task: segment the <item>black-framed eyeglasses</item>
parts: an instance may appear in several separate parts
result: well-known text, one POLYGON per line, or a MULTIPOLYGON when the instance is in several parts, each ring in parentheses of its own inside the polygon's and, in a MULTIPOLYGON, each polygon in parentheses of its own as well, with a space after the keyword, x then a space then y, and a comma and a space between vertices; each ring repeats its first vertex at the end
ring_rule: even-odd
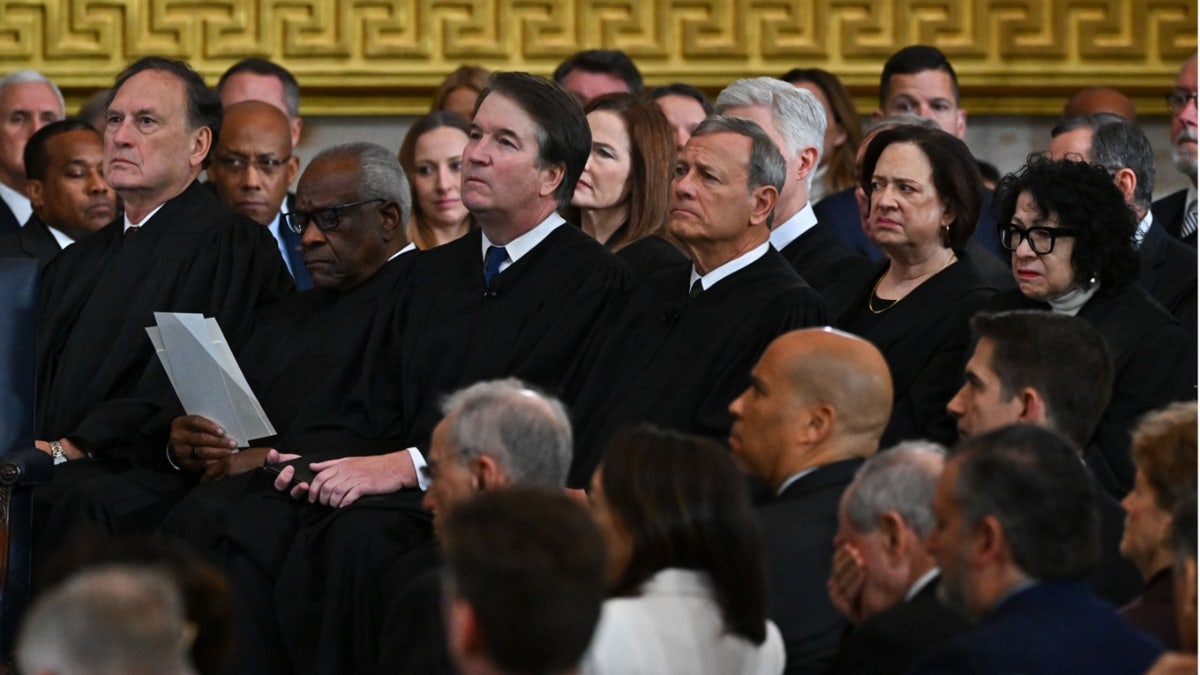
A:
POLYGON ((1051 228, 1038 226, 1025 228, 1010 223, 999 227, 1000 241, 1001 245, 1005 250, 1014 251, 1019 247, 1022 241, 1027 241, 1032 251, 1036 254, 1042 255, 1050 253, 1053 249, 1057 238, 1075 236, 1079 234, 1078 230, 1063 228, 1051 228))
POLYGON ((284 158, 266 157, 259 157, 249 158, 237 155, 226 155, 222 156, 214 156, 214 160, 218 167, 231 174, 241 175, 252 163, 260 173, 269 176, 275 175, 291 159, 290 155, 284 158))
POLYGON ((341 216, 350 209, 370 203, 387 201, 383 198, 374 198, 308 211, 294 211, 283 214, 285 222, 291 231, 297 234, 302 234, 309 222, 313 222, 320 231, 327 232, 337 229, 341 221, 341 216))
POLYGON ((1183 111, 1189 103, 1197 101, 1197 92, 1184 89, 1177 88, 1166 94, 1165 99, 1171 114, 1176 115, 1183 111))

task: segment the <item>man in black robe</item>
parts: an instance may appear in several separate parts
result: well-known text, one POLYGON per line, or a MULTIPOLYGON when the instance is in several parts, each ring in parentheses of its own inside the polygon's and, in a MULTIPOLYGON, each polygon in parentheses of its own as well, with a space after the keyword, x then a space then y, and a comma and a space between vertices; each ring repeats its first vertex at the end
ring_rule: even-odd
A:
POLYGON ((678 159, 667 228, 687 249, 692 260, 648 277, 610 321, 579 367, 584 371, 568 392, 577 426, 577 446, 568 486, 586 488, 609 439, 623 426, 647 423, 724 440, 730 428, 728 402, 746 387, 751 366, 773 338, 790 330, 826 322, 824 302, 769 244, 771 214, 788 166, 771 138, 756 122, 736 117, 711 117, 697 128, 678 159))
POLYGON ((778 79, 762 77, 738 80, 725 88, 717 98, 716 109, 719 114, 750 119, 758 123, 778 146, 786 162, 786 178, 776 203, 770 239, 772 246, 781 253, 810 286, 823 294, 845 272, 871 266, 870 262, 839 238, 829 225, 819 222, 808 197, 810 181, 819 163, 827 124, 822 106, 812 93, 778 79))
POLYGON ((27 177, 26 190, 34 213, 20 230, 0 237, 0 257, 27 257, 37 259, 41 268, 65 247, 110 223, 116 212, 116 197, 103 176, 103 140, 101 135, 89 125, 77 120, 60 120, 44 126, 31 136, 24 150, 24 163, 27 177))
POLYGON ((157 422, 162 411, 178 404, 173 390, 145 332, 155 311, 196 312, 215 318, 235 352, 251 332, 253 311, 290 291, 293 286, 268 234, 258 225, 228 210, 196 181, 220 127, 220 107, 200 76, 183 63, 147 56, 119 75, 109 102, 104 154, 104 175, 125 203, 123 216, 61 253, 46 268, 42 277, 38 356, 38 447, 56 458, 55 478, 43 498, 96 473, 137 466, 166 468, 167 418, 157 422))
POLYGON ((832 604, 825 586, 831 570, 839 499, 864 459, 875 453, 891 412, 893 387, 885 359, 874 345, 856 336, 826 328, 794 331, 775 339, 752 370, 749 387, 729 408, 734 420, 729 440, 733 451, 752 475, 768 483, 774 496, 759 507, 769 591, 768 614, 781 631, 787 654, 786 674, 825 673, 848 623, 832 604))

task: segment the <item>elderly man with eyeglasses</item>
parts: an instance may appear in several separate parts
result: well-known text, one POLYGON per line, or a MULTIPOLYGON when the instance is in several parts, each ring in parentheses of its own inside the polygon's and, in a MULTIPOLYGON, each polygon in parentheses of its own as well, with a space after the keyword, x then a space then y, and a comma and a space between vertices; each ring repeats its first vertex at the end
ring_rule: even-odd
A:
POLYGON ((1171 116, 1170 137, 1175 168, 1190 180, 1190 186, 1160 199, 1153 204, 1154 221, 1162 224, 1172 235, 1195 247, 1197 240, 1197 58, 1194 53, 1181 67, 1171 91, 1167 93, 1166 99, 1171 116))
POLYGON ((214 187, 218 197, 230 208, 267 227, 276 241, 282 258, 300 290, 311 288, 314 284, 303 263, 299 236, 284 226, 281 213, 294 207, 294 196, 287 192, 298 174, 299 158, 294 155, 288 117, 274 106, 261 101, 247 100, 227 106, 224 110, 223 129, 207 170, 209 184, 214 187))

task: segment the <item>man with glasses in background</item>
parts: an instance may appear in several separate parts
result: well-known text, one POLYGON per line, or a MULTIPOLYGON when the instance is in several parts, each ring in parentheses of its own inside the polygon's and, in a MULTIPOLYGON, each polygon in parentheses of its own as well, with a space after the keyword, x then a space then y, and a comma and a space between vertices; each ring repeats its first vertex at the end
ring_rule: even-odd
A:
POLYGON ((1155 222, 1161 224, 1174 236, 1195 247, 1197 241, 1197 56, 1193 55, 1183 65, 1176 79, 1174 87, 1166 96, 1171 116, 1170 138, 1172 143, 1172 158, 1178 171, 1188 177, 1191 183, 1189 187, 1155 201, 1152 208, 1155 222))

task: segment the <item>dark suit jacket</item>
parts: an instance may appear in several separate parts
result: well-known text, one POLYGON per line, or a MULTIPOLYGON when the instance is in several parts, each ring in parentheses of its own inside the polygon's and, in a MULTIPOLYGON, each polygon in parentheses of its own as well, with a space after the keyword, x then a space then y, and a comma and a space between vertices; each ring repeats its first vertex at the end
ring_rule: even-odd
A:
POLYGON ((1084 582, 1039 582, 1006 598, 984 618, 984 623, 924 657, 910 673, 944 673, 1054 675, 1069 673, 1108 674, 1143 674, 1164 649, 1155 640, 1131 627, 1110 607, 1095 597, 1084 582))
POLYGON ((1155 221, 1148 230, 1139 249, 1140 264, 1138 282, 1145 290, 1179 321, 1184 330, 1190 334, 1195 342, 1197 329, 1197 254, 1195 249, 1172 237, 1155 221))
POLYGON ((937 596, 941 580, 939 575, 928 583, 910 600, 903 601, 866 619, 843 642, 830 673, 834 675, 903 673, 917 658, 970 628, 971 624, 966 616, 942 603, 937 596))
POLYGON ((17 232, 21 229, 22 225, 17 219, 5 201, 0 198, 0 235, 17 232))
POLYGON ((770 617, 780 629, 787 653, 786 674, 824 673, 848 624, 845 619, 831 604, 826 586, 834 550, 833 540, 837 530, 837 509, 842 493, 862 463, 859 458, 821 466, 793 483, 778 497, 758 510, 763 536, 769 590, 768 607, 770 617))
POLYGON ((852 249, 828 226, 819 221, 815 225, 781 249, 780 253, 807 283, 824 296, 827 289, 848 273, 872 267, 869 260, 852 249))
POLYGON ((38 260, 39 270, 62 250, 47 226, 34 214, 25 226, 7 234, 0 236, 0 257, 31 258, 38 260))
POLYGON ((1152 203, 1152 211, 1154 222, 1159 224, 1173 237, 1182 240, 1195 249, 1197 243, 1195 231, 1185 238, 1180 237, 1180 230, 1182 226, 1187 205, 1188 189, 1183 189, 1160 199, 1152 203))

